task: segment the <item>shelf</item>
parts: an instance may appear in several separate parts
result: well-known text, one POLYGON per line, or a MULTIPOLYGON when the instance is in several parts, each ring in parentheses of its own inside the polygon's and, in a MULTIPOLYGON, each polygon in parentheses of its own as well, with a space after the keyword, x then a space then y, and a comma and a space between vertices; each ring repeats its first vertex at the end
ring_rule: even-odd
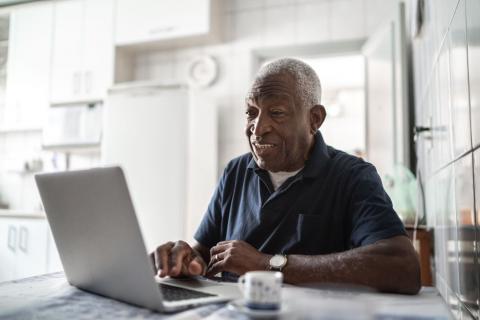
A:
POLYGON ((31 175, 36 174, 42 172, 42 170, 8 170, 7 173, 9 173, 21 175, 31 175))
POLYGON ((4 209, 0 209, 0 218, 16 218, 37 219, 45 219, 45 213, 41 211, 26 211, 22 210, 4 209))
POLYGON ((66 153, 85 154, 99 154, 101 150, 101 146, 100 143, 92 143, 88 144, 86 143, 84 144, 72 144, 50 145, 42 145, 42 150, 46 151, 50 151, 66 153))
POLYGON ((40 132, 44 129, 42 127, 32 126, 12 126, 10 127, 6 126, 4 127, 0 127, 0 134, 18 133, 31 132, 40 132))
POLYGON ((77 100, 63 100, 51 101, 50 106, 51 107, 64 107, 69 106, 88 105, 92 105, 103 104, 103 100, 101 99, 81 99, 77 100))

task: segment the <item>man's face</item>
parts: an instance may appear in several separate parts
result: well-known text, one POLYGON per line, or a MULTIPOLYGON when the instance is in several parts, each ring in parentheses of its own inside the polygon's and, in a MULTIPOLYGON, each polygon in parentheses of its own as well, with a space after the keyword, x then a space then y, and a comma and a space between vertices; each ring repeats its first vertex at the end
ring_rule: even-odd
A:
POLYGON ((255 82, 246 101, 246 132, 252 152, 257 164, 260 168, 274 172, 283 171, 294 171, 303 167, 313 141, 313 138, 308 108, 303 106, 296 95, 295 82, 287 75, 275 75, 255 82))

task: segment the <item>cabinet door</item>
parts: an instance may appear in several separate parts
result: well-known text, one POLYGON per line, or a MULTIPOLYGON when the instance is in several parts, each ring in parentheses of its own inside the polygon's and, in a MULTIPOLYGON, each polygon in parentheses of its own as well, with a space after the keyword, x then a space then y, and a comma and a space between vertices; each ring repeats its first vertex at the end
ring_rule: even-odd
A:
POLYGON ((0 218, 0 282, 11 280, 15 279, 15 270, 17 239, 18 230, 17 230, 15 225, 12 223, 12 219, 4 218, 0 218))
POLYGON ((107 89, 113 83, 113 15, 114 5, 113 0, 85 0, 84 4, 85 16, 84 14, 83 31, 84 47, 83 51, 82 86, 84 98, 90 100, 102 100, 105 98, 107 89))
POLYGON ((51 37, 53 17, 52 3, 46 2, 39 4, 15 8, 11 16, 9 47, 7 70, 6 93, 6 117, 4 121, 14 126, 25 126, 40 127, 43 123, 45 112, 49 104, 50 61, 51 57, 51 37))
POLYGON ((52 73, 51 102, 60 102, 78 100, 81 94, 82 76, 81 66, 82 44, 82 24, 84 11, 83 1, 77 0, 72 0, 68 1, 56 1, 54 7, 54 15, 55 13, 53 36, 52 73))
POLYGON ((205 0, 117 0, 116 23, 116 44, 120 45, 151 41, 156 40, 163 40, 194 35, 207 34, 210 30, 210 0, 205 0))
POLYGON ((43 219, 18 219, 17 225, 18 229, 18 244, 16 266, 16 278, 23 278, 46 273, 47 269, 47 239, 48 235, 47 228, 47 222, 43 219))

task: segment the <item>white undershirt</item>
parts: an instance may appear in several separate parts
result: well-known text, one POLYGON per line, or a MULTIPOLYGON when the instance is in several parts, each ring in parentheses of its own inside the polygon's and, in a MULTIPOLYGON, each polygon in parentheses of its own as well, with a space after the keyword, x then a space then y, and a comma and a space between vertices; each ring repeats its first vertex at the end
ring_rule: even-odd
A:
POLYGON ((269 175, 275 191, 289 178, 295 175, 304 168, 300 168, 299 170, 291 172, 285 172, 281 171, 277 172, 272 172, 268 171, 269 175))

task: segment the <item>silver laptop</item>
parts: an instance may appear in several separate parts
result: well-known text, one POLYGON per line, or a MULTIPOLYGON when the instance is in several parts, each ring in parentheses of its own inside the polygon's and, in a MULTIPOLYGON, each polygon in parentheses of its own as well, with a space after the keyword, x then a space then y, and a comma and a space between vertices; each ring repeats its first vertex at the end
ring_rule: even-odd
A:
POLYGON ((224 301, 239 298, 240 293, 235 284, 220 282, 203 278, 187 279, 176 279, 168 278, 164 280, 155 277, 155 273, 146 249, 122 169, 117 167, 55 173, 41 174, 35 176, 36 181, 57 248, 69 283, 81 289, 139 306, 162 312, 174 311, 201 304, 224 301))

